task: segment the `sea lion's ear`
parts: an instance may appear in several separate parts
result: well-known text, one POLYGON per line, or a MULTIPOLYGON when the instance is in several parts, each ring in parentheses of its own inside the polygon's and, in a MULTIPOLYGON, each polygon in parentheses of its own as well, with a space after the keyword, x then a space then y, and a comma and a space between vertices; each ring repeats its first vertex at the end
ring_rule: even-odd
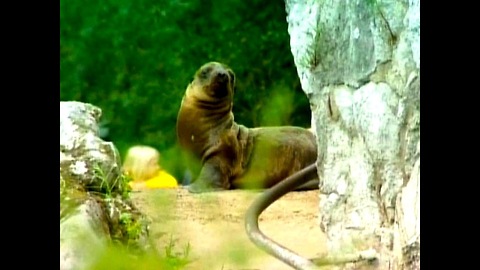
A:
POLYGON ((235 75, 231 69, 229 69, 227 70, 229 75, 232 88, 233 93, 236 93, 236 88, 235 75))
POLYGON ((228 68, 228 72, 230 76, 232 85, 235 86, 235 74, 229 69, 228 68))

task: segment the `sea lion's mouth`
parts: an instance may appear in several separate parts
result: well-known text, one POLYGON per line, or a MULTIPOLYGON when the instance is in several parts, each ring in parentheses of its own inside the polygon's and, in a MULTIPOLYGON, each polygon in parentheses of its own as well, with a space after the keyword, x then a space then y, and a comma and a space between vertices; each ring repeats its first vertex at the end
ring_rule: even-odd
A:
POLYGON ((228 94, 228 90, 226 84, 212 83, 210 87, 211 95, 216 98, 222 98, 227 96, 228 94))

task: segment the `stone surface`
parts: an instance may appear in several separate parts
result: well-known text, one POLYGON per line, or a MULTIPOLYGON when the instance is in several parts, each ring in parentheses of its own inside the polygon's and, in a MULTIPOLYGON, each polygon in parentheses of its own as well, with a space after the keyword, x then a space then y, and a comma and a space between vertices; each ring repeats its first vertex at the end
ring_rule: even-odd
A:
POLYGON ((64 270, 83 269, 88 269, 88 266, 95 262, 96 255, 106 247, 109 239, 109 233, 105 216, 101 205, 94 200, 90 199, 77 207, 75 212, 60 222, 60 269, 64 270))
POLYGON ((98 125, 101 115, 101 110, 94 105, 78 102, 60 102, 60 269, 87 269, 112 241, 128 244, 139 249, 147 248, 148 225, 144 222, 145 218, 132 204, 128 198, 127 182, 122 174, 120 157, 116 148, 111 142, 106 142, 98 137, 98 125), (137 228, 133 236, 131 232, 130 228, 137 228))
POLYGON ((108 187, 108 189, 121 188, 118 181, 121 176, 120 157, 118 152, 113 143, 104 141, 98 137, 98 124, 101 114, 101 109, 92 105, 79 102, 60 102, 60 174, 65 178, 75 181, 82 186, 86 186, 92 189, 100 190, 101 188, 108 187))
POLYGON ((419 269, 419 265, 420 257, 419 253, 420 247, 420 152, 420 148, 418 143, 417 160, 414 166, 409 180, 406 186, 402 188, 402 191, 397 198, 396 217, 396 221, 394 229, 394 248, 397 254, 402 254, 398 261, 402 262, 407 269, 419 269))
MULTIPOLYGON (((420 31, 419 0, 394 0, 312 1, 286 0, 287 18, 291 49, 303 89, 309 98, 312 111, 312 126, 318 140, 318 161, 317 166, 321 180, 320 187, 320 226, 328 236, 329 252, 338 253, 374 248, 383 256, 376 268, 381 269, 393 261, 397 262, 398 269, 402 269, 402 254, 411 243, 403 239, 411 239, 420 232, 416 225, 419 220, 419 213, 405 210, 399 217, 399 207, 416 209, 417 205, 407 206, 405 199, 398 201, 403 196, 410 198, 420 195, 413 188, 419 180, 413 176, 417 174, 417 161, 419 167, 420 115, 420 31), (400 248, 394 250, 393 245, 396 240, 400 248), (394 224, 399 224, 396 230, 394 224)), ((415 253, 417 245, 414 240, 413 248, 407 249, 415 253)))

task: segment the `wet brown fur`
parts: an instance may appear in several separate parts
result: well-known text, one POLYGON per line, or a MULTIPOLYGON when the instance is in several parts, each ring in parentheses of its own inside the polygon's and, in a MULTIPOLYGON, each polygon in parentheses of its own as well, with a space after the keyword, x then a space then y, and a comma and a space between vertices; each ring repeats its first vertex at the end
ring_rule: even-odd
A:
MULTIPOLYGON (((199 192, 237 188, 269 188, 290 175, 315 162, 317 155, 317 150, 315 138, 312 132, 305 128, 289 126, 250 128, 235 123, 232 111, 235 86, 235 75, 229 67, 217 62, 211 62, 204 65, 196 72, 193 80, 187 87, 177 118, 177 137, 180 145, 202 161, 202 169, 197 179, 188 189, 192 192, 199 192)), ((313 179, 317 178, 316 172, 307 177, 313 179)), ((311 188, 319 187, 317 181, 311 188)))

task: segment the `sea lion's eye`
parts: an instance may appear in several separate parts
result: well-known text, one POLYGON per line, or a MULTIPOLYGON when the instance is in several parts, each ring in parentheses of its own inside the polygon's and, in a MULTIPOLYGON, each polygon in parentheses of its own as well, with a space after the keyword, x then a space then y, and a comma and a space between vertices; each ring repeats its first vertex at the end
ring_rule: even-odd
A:
POLYGON ((207 79, 209 73, 211 69, 210 68, 207 68, 203 69, 200 73, 200 78, 205 79, 207 79))

